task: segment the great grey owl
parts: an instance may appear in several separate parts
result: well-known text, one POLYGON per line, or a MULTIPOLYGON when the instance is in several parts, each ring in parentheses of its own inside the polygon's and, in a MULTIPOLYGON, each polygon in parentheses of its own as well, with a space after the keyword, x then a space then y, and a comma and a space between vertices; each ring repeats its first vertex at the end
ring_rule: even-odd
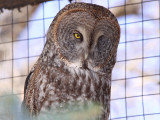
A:
POLYGON ((53 108, 57 108, 63 107, 64 103, 70 103, 75 102, 80 103, 84 103, 87 101, 93 101, 98 103, 102 105, 103 114, 94 120, 108 120, 109 115, 110 111, 110 100, 111 78, 112 69, 116 61, 117 46, 118 46, 120 35, 120 28, 116 18, 109 10, 101 6, 93 4, 85 3, 73 3, 64 7, 56 16, 50 26, 47 35, 47 40, 42 53, 34 66, 31 70, 27 78, 25 83, 24 94, 24 99, 23 104, 29 111, 32 116, 38 116, 42 112, 44 112, 53 108))

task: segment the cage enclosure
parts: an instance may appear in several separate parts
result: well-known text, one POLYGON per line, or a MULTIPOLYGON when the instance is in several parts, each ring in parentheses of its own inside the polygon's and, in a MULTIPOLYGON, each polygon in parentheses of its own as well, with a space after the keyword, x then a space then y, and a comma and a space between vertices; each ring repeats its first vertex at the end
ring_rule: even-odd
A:
MULTIPOLYGON (((112 72, 112 76, 110 116, 110 120, 160 120, 160 1, 158 0, 78 0, 73 2, 82 2, 91 3, 103 6, 109 9, 117 18, 120 25, 121 33, 120 42, 118 47, 117 60, 116 64, 112 72)), ((67 0, 39 0, 39 2, 34 2, 34 0, 28 0, 28 2, 21 3, 19 6, 15 4, 10 7, 10 2, 4 4, 0 1, 0 8, 3 12, 0 13, 0 119, 12 119, 4 114, 5 109, 1 101, 3 101, 10 96, 17 96, 20 100, 16 102, 16 112, 21 113, 21 103, 23 99, 24 91, 24 82, 31 68, 32 68, 42 51, 46 40, 46 36, 49 26, 56 15, 63 7, 71 3, 67 0)))

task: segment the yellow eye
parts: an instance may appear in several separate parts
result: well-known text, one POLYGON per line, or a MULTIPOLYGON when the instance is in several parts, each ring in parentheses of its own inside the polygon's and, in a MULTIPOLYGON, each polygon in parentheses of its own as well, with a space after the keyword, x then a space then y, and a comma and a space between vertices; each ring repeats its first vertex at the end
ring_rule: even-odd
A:
POLYGON ((75 38, 80 39, 82 37, 77 33, 74 34, 75 38))

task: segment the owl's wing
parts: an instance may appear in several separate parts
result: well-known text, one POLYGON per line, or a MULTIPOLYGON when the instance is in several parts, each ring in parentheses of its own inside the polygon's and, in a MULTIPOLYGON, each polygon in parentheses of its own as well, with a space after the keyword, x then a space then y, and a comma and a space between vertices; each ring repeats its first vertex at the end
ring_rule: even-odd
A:
POLYGON ((24 101, 25 99, 26 91, 31 79, 32 79, 33 74, 37 74, 36 70, 37 71, 36 67, 37 68, 39 68, 38 62, 39 64, 39 59, 38 59, 34 66, 32 68, 25 81, 24 90, 24 101))
POLYGON ((31 71, 27 77, 25 82, 24 89, 24 99, 25 97, 25 96, 28 84, 29 84, 31 77, 34 71, 31 71))
POLYGON ((25 96, 27 88, 31 79, 32 75, 34 71, 31 71, 28 75, 25 82, 24 89, 24 97, 23 101, 21 105, 21 116, 20 117, 24 119, 22 120, 32 120, 29 118, 29 114, 27 113, 29 113, 26 107, 25 102, 25 96))
POLYGON ((33 78, 33 76, 38 74, 39 73, 35 71, 37 71, 37 66, 39 65, 37 65, 39 61, 40 60, 38 60, 33 67, 27 77, 25 82, 24 89, 24 97, 23 101, 21 105, 22 117, 24 120, 31 120, 27 117, 30 116, 29 113, 29 112, 25 103, 25 100, 27 89, 29 85, 32 81, 31 81, 33 78))

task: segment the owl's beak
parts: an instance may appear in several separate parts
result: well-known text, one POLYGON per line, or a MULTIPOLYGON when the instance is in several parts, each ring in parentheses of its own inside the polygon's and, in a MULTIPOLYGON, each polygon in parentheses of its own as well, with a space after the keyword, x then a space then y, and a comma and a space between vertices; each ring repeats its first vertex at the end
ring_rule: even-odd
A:
POLYGON ((88 54, 86 52, 84 55, 84 56, 85 61, 88 57, 88 54))
POLYGON ((82 65, 83 70, 84 69, 88 69, 88 65, 87 61, 88 57, 88 52, 86 51, 85 50, 83 54, 82 65))

